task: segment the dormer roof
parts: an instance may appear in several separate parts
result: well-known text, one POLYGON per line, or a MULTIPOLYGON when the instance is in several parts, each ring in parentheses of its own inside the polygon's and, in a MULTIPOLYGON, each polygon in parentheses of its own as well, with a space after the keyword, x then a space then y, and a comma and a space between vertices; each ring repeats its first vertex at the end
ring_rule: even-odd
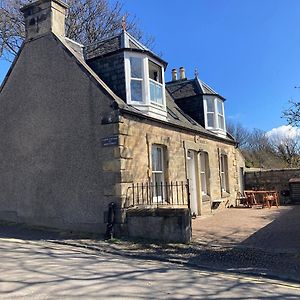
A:
POLYGON ((163 60, 156 54, 141 43, 129 33, 125 30, 122 30, 122 32, 116 35, 91 44, 85 47, 84 54, 86 60, 89 60, 110 55, 119 51, 130 50, 128 51, 136 52, 145 53, 152 57, 156 60, 160 62, 166 69, 167 65, 167 62, 163 60))
POLYGON ((187 98, 199 95, 215 95, 221 99, 224 100, 226 99, 223 97, 208 85, 197 77, 193 78, 195 79, 180 79, 175 81, 171 81, 166 83, 166 87, 171 95, 176 100, 187 98))

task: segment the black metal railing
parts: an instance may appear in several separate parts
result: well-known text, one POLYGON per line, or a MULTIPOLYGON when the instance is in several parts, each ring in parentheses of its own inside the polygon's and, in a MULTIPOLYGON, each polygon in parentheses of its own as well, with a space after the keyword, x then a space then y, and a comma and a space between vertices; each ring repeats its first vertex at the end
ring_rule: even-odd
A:
POLYGON ((190 201, 189 186, 188 182, 180 181, 173 181, 169 182, 160 182, 132 183, 132 185, 128 187, 125 201, 124 208, 134 207, 139 206, 151 207, 155 206, 157 207, 161 206, 180 207, 185 206, 190 207, 190 201))

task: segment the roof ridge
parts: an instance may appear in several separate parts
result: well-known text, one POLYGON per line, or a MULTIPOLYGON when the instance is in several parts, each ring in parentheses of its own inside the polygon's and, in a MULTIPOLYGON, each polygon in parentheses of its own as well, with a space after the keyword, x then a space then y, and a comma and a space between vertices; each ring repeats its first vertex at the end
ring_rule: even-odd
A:
POLYGON ((88 47, 99 44, 100 43, 102 43, 117 37, 121 36, 121 33, 120 33, 113 35, 109 37, 104 38, 94 42, 90 43, 84 46, 87 47, 88 47))

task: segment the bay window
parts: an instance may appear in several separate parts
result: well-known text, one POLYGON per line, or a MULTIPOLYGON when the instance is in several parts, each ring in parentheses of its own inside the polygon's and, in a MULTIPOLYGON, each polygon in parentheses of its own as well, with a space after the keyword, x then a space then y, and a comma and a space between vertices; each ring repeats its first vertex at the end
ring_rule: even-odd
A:
POLYGON ((217 131, 221 133, 225 133, 226 131, 225 124, 224 105, 223 100, 213 97, 207 96, 204 101, 205 115, 205 120, 206 128, 217 131))
POLYGON ((155 114, 166 117, 167 116, 165 98, 165 87, 163 70, 163 66, 146 55, 141 53, 125 53, 125 64, 126 86, 126 93, 127 103, 136 106, 141 110, 150 113, 155 116, 155 114))

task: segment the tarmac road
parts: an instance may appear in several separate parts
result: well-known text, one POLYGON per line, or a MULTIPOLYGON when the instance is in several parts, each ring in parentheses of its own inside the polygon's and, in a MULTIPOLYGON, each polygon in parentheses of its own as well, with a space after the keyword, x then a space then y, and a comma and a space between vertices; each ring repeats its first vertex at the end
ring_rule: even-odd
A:
POLYGON ((3 236, 0 240, 0 299, 300 299, 300 285, 285 282, 245 276, 197 270, 183 267, 177 264, 165 263, 153 260, 144 260, 125 257, 64 245, 60 245, 49 241, 18 239, 3 236))

